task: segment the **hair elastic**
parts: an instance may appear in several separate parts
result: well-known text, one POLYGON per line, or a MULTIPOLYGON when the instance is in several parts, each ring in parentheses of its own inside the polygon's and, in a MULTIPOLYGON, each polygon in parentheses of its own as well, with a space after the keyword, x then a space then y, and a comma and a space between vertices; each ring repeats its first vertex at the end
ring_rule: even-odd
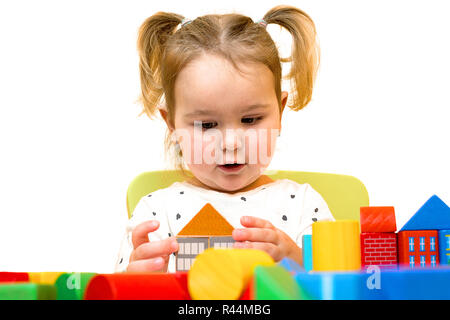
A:
POLYGON ((188 24, 192 22, 192 20, 188 18, 184 18, 181 22, 181 28, 188 24))
POLYGON ((268 23, 263 19, 261 19, 256 22, 257 23, 265 28, 266 28, 268 23))

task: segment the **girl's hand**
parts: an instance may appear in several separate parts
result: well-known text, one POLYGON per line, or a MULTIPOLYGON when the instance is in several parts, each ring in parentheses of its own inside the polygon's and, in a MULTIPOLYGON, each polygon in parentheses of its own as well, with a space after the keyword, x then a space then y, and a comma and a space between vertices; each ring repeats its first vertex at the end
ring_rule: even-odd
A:
POLYGON ((150 220, 140 224, 133 230, 132 235, 133 250, 130 256, 130 261, 126 272, 167 272, 167 268, 170 255, 174 252, 178 251, 178 244, 174 236, 161 241, 150 242, 148 238, 148 233, 156 231, 159 227, 159 222, 155 220, 150 220))
POLYGON ((302 259, 302 251, 292 239, 287 234, 273 226, 269 221, 255 217, 243 216, 240 220, 242 225, 247 228, 233 230, 232 235, 235 241, 234 248, 252 248, 262 250, 266 252, 277 262, 286 257, 290 258, 303 266, 302 259))

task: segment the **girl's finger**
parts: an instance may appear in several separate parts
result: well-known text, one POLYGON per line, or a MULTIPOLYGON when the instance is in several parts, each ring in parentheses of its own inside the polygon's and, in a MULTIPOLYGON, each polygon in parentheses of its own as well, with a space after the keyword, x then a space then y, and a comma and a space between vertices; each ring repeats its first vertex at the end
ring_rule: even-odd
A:
POLYGON ((275 228, 269 221, 259 218, 251 216, 242 216, 240 220, 241 224, 245 227, 252 228, 264 228, 275 229, 275 228))
POLYGON ((267 252, 277 263, 282 257, 280 249, 280 248, 272 243, 262 242, 237 242, 234 244, 234 248, 245 248, 256 249, 261 250, 267 252))
POLYGON ((155 220, 150 220, 145 222, 144 222, 136 226, 132 233, 132 240, 133 248, 135 249, 141 245, 141 244, 149 242, 148 235, 151 231, 152 232, 156 231, 159 227, 159 221, 155 220))
POLYGON ((169 256, 174 252, 178 251, 178 244, 175 237, 171 237, 160 241, 151 242, 147 242, 142 244, 133 251, 130 260, 134 261, 135 260, 142 260, 154 258, 162 256, 169 256))
POLYGON ((131 262, 130 263, 127 268, 127 272, 154 272, 165 271, 168 260, 169 257, 159 257, 150 259, 143 260, 139 260, 131 262))
POLYGON ((233 239, 236 241, 242 241, 263 242, 268 242, 277 245, 279 241, 278 236, 276 230, 272 229, 264 228, 246 228, 242 229, 234 229, 232 233, 233 239))

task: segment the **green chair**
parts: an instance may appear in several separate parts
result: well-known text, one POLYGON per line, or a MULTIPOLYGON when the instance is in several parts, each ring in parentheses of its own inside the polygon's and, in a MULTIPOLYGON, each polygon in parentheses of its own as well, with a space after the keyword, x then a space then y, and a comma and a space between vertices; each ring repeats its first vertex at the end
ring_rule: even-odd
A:
MULTIPOLYGON (((369 198, 368 193, 363 183, 355 177, 345 175, 321 173, 293 171, 266 171, 265 174, 274 180, 283 179, 289 179, 301 184, 308 183, 323 197, 336 220, 359 220, 360 210, 360 206, 369 206, 369 198)), ((156 190, 170 186, 173 182, 186 180, 179 171, 173 170, 165 170, 163 171, 157 171, 145 172, 137 176, 130 184, 127 191, 127 201, 128 216, 129 218, 140 199, 144 196, 156 190)))

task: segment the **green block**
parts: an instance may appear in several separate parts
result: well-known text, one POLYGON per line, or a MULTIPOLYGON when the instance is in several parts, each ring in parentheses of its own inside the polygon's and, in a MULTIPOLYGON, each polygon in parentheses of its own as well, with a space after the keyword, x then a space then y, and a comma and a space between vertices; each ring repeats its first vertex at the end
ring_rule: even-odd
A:
POLYGON ((286 269, 279 265, 265 266, 260 265, 254 268, 254 300, 310 300, 309 295, 301 289, 291 274, 286 269))
POLYGON ((0 300, 56 300, 56 287, 53 285, 29 283, 11 283, 7 284, 0 284, 0 300))
POLYGON ((97 274, 95 273, 62 273, 57 279, 55 283, 56 288, 57 292, 56 300, 83 300, 85 290, 91 278, 97 274))

